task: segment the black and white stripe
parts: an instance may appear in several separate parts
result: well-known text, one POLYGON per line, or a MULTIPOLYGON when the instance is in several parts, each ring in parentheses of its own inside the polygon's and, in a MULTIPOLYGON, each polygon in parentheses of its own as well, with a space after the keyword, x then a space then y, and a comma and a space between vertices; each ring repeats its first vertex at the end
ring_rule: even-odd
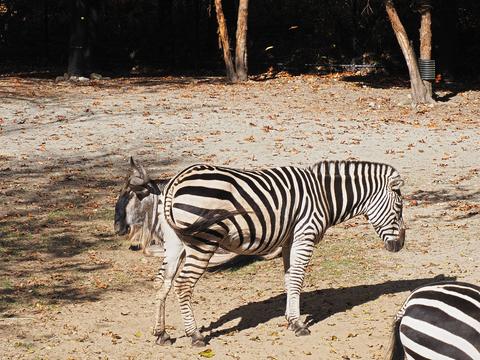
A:
POLYGON ((218 247, 241 254, 266 254, 281 246, 283 255, 287 296, 286 317, 290 327, 298 335, 307 335, 309 331, 300 319, 299 298, 305 272, 314 248, 329 227, 361 214, 366 215, 389 251, 399 251, 403 246, 405 233, 403 225, 400 187, 403 183, 398 172, 389 165, 365 162, 323 161, 309 168, 285 167, 249 171, 206 165, 194 165, 177 174, 165 188, 163 227, 165 243, 164 283, 158 295, 159 311, 154 332, 158 337, 157 343, 169 342, 164 323, 164 303, 172 283, 178 296, 186 333, 191 336, 194 344, 202 345, 204 341, 197 327, 190 303, 194 285, 204 272, 211 257, 218 247))
MULTIPOLYGON (((115 206, 115 215, 114 226, 115 232, 119 235, 123 235, 128 234, 128 238, 131 250, 143 250, 143 253, 148 256, 158 256, 163 257, 163 235, 159 217, 163 212, 163 189, 170 179, 150 179, 141 165, 136 163, 132 157, 130 160, 131 172, 122 187, 115 206)), ((239 255, 219 248, 209 262, 209 266, 214 268, 228 263, 235 259, 239 255)), ((258 257, 267 260, 277 257, 281 252, 281 248, 278 249, 266 255, 258 257)), ((162 279, 162 273, 160 272, 156 278, 162 279)))
POLYGON ((423 286, 413 291, 406 301, 397 315, 394 322, 393 342, 390 360, 397 360, 410 359, 421 360, 428 359, 437 360, 456 359, 480 360, 480 287, 471 284, 458 282, 444 282, 423 286))

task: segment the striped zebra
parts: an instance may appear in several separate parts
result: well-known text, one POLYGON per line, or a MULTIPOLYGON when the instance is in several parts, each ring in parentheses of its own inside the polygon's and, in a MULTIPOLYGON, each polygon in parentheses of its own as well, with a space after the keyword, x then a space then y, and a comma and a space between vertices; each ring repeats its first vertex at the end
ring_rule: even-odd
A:
POLYGON ((178 297, 186 334, 191 337, 193 345, 202 346, 206 343, 197 326, 191 306, 191 299, 194 286, 205 270, 213 254, 219 247, 240 254, 266 254, 281 246, 283 255, 285 287, 287 292, 286 317, 289 327, 297 336, 311 333, 300 319, 299 299, 306 268, 314 248, 329 227, 361 214, 366 215, 388 251, 397 252, 403 247, 405 236, 402 214, 402 200, 400 188, 403 183, 398 172, 389 165, 366 162, 324 161, 307 168, 282 167, 250 171, 201 164, 188 167, 171 179, 164 189, 164 204, 161 218, 165 245, 165 255, 162 272, 163 283, 157 294, 158 308, 154 332, 158 344, 170 344, 171 340, 165 329, 165 301, 172 284, 178 297))
POLYGON ((445 360, 449 359, 462 360, 480 360, 480 287, 471 284, 459 282, 444 282, 425 285, 413 291, 397 314, 394 321, 391 352, 388 359, 395 360, 411 359, 420 360, 445 360))
MULTIPOLYGON (((160 224, 158 210, 162 208, 163 190, 169 179, 160 179, 154 180, 149 178, 143 167, 130 157, 131 173, 122 187, 115 206, 114 229, 116 234, 122 236, 128 234, 128 239, 131 250, 142 250, 145 255, 150 256, 163 256, 163 236, 160 224), (144 185, 142 179, 147 179, 144 185), (155 250, 152 245, 157 246, 155 250)), ((239 255, 219 248, 209 263, 209 268, 217 268, 222 265, 230 263, 239 255)), ((279 256, 281 252, 281 248, 261 257, 259 259, 269 260, 279 256)), ((161 278, 161 273, 157 276, 161 278)))

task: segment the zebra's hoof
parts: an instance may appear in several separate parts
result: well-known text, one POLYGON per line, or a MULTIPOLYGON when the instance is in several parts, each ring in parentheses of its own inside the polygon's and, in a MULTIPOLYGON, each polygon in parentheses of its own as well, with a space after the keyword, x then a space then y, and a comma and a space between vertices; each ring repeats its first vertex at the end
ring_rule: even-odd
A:
POLYGON ((202 347, 206 346, 206 344, 205 340, 200 340, 202 339, 193 340, 192 338, 192 346, 197 347, 202 347))
POLYGON ((197 347, 202 347, 206 346, 206 342, 204 337, 201 335, 199 331, 197 331, 191 336, 192 340, 192 346, 197 347))
POLYGON ((310 330, 308 328, 304 327, 302 328, 300 328, 295 331, 295 335, 298 336, 306 336, 311 334, 310 330))
POLYGON ((304 323, 299 320, 292 322, 289 323, 288 328, 290 330, 294 331, 296 336, 303 336, 310 335, 310 331, 304 323))
POLYGON ((169 346, 167 345, 172 345, 174 341, 173 340, 166 332, 164 332, 158 335, 155 343, 158 345, 164 345, 169 346))

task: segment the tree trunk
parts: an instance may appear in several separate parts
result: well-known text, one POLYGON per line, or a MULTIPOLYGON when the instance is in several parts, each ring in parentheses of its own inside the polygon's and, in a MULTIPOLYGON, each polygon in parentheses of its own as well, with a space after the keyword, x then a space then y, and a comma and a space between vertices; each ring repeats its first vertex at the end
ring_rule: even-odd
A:
MULTIPOLYGON (((423 0, 420 4, 419 9, 421 16, 420 39, 420 59, 429 60, 431 59, 432 45, 431 19, 431 0, 423 0)), ((426 89, 427 95, 428 97, 432 98, 432 83, 427 80, 423 80, 424 85, 426 89)))
POLYGON ((444 0, 445 1, 436 2, 437 12, 439 14, 438 23, 442 24, 442 26, 438 28, 438 34, 436 37, 436 44, 439 44, 438 61, 439 59, 439 67, 442 71, 442 78, 448 82, 452 81, 456 72, 456 64, 458 48, 457 46, 459 38, 458 33, 459 25, 459 16, 458 1, 444 0))
POLYGON ((222 0, 215 0, 215 7, 218 25, 219 39, 221 46, 223 50, 224 59, 226 67, 227 77, 228 81, 232 82, 236 82, 238 79, 234 66, 230 49, 230 44, 226 22, 222 6, 222 0))
POLYGON ((86 0, 73 0, 71 4, 72 8, 71 7, 72 20, 71 24, 70 43, 68 66, 67 72, 71 76, 80 76, 84 75, 85 69, 85 61, 84 52, 87 45, 87 34, 88 30, 86 21, 88 12, 86 0))
POLYGON ((175 46, 175 36, 174 30, 175 26, 173 16, 173 0, 158 0, 158 19, 160 26, 160 35, 159 40, 160 46, 159 57, 161 62, 167 67, 171 69, 175 66, 175 55, 176 51, 175 46))
POLYGON ((200 20, 201 12, 200 5, 201 7, 201 2, 197 0, 194 0, 195 12, 194 17, 195 15, 194 44, 194 58, 195 56, 194 65, 195 71, 198 72, 199 68, 202 63, 200 48, 200 20))
POLYGON ((100 12, 100 8, 102 1, 98 0, 88 0, 88 4, 87 25, 88 29, 87 38, 87 44, 86 48, 84 52, 85 62, 85 66, 86 74, 89 74, 93 72, 95 64, 94 63, 94 58, 95 48, 97 44, 97 38, 99 22, 100 12))
POLYGON ((385 0, 386 11, 399 44, 406 61, 409 72, 410 82, 411 80, 412 100, 415 105, 423 103, 432 103, 433 99, 429 96, 421 78, 414 50, 408 38, 408 36, 401 22, 392 0, 385 0))
POLYGON ((99 1, 95 0, 73 0, 71 4, 72 7, 71 12, 72 16, 70 40, 69 58, 67 71, 70 76, 81 76, 85 75, 92 70, 92 55, 97 33, 97 29, 99 13, 99 1))
POLYGON ((50 53, 49 48, 49 23, 48 19, 49 15, 48 0, 44 0, 43 3, 43 10, 44 30, 44 50, 45 64, 49 64, 50 53))
MULTIPOLYGON (((352 49, 352 60, 357 58, 359 56, 358 53, 358 30, 359 26, 358 25, 358 5, 357 0, 352 0, 351 5, 351 9, 352 31, 351 39, 352 49)), ((356 63, 352 61, 353 65, 354 64, 356 63)), ((363 65, 363 60, 362 63, 363 65)))
POLYGON ((248 80, 247 52, 247 45, 248 11, 248 0, 240 0, 239 4, 238 13, 236 36, 236 47, 235 66, 237 75, 239 81, 244 81, 248 80))

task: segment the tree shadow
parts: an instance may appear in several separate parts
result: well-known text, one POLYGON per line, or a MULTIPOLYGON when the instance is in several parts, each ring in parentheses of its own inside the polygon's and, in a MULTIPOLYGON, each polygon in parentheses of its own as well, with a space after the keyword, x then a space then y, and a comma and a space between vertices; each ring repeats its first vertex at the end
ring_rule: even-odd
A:
MULTIPOLYGON (((347 75, 342 77, 343 81, 355 83, 359 86, 365 86, 371 88, 379 89, 402 88, 406 89, 410 88, 410 81, 408 77, 401 77, 372 72, 364 75, 347 75)), ((434 97, 437 102, 447 102, 457 95, 467 91, 476 91, 480 90, 480 82, 476 81, 459 81, 454 83, 448 82, 433 83, 434 97), (445 93, 441 95, 437 93, 445 93)))
MULTIPOLYGON (((480 190, 472 191, 460 188, 456 188, 454 192, 450 189, 430 190, 418 190, 413 193, 406 196, 405 199, 412 201, 420 202, 422 206, 429 205, 442 205, 443 211, 438 217, 447 222, 452 222, 469 219, 480 214, 480 190), (444 215, 448 212, 448 216, 444 215)), ((430 220, 436 216, 430 213, 425 215, 418 215, 410 221, 412 222, 430 220)))
POLYGON ((342 76, 342 80, 346 82, 356 83, 357 85, 362 87, 365 86, 371 88, 379 89, 402 88, 410 88, 410 82, 408 78, 372 72, 364 75, 348 75, 342 76))
POLYGON ((21 303, 24 304, 41 302, 42 305, 52 305, 64 303, 83 302, 89 302, 98 301, 106 290, 101 288, 93 290, 89 288, 76 286, 68 283, 56 283, 47 285, 33 285, 22 287, 21 291, 13 288, 0 287, 0 314, 4 317, 12 316, 15 311, 11 312, 12 308, 18 301, 19 296, 22 296, 21 303))
POLYGON ((477 81, 468 82, 449 82, 448 83, 444 82, 439 84, 434 85, 434 90, 444 92, 446 93, 442 95, 435 94, 433 99, 439 102, 447 102, 457 95, 464 92, 469 91, 476 91, 480 90, 480 83, 477 81))
POLYGON ((406 198, 404 199, 411 200, 421 201, 425 204, 432 204, 447 203, 455 201, 480 201, 480 190, 474 191, 473 192, 468 190, 458 188, 454 193, 451 189, 429 190, 418 190, 404 197, 406 198))
MULTIPOLYGON (((440 275, 435 277, 412 280, 396 280, 370 285, 363 285, 341 288, 331 288, 306 292, 301 293, 301 306, 302 312, 307 314, 307 322, 309 326, 324 320, 337 313, 343 312, 357 306, 374 300, 385 294, 393 294, 416 289, 420 286, 436 281, 453 280, 457 278, 440 275)), ((207 341, 234 331, 240 331, 253 328, 274 318, 283 316, 285 312, 286 294, 281 294, 265 300, 246 304, 228 312, 202 330, 210 332, 207 341), (224 329, 216 330, 229 322, 240 318, 238 325, 224 329)))
MULTIPOLYGON (((57 86, 60 90, 62 87, 71 88, 125 89, 127 87, 146 87, 173 86, 181 88, 199 84, 204 84, 227 85, 232 83, 227 81, 226 77, 220 74, 210 75, 177 74, 167 75, 158 73, 133 75, 129 74, 117 74, 98 80, 90 80, 82 82, 62 81, 58 83, 54 82, 55 77, 59 74, 49 73, 20 73, 10 75, 5 79, 21 79, 20 83, 14 90, 7 82, 4 84, 0 83, 0 94, 4 98, 36 102, 35 96, 32 93, 32 89, 39 85, 57 86)), ((42 105, 48 104, 45 99, 57 102, 63 100, 58 96, 48 97, 42 96, 42 105)))
MULTIPOLYGON (((129 161, 107 153, 102 155, 86 157, 80 155, 48 162, 22 162, 15 159, 5 159, 6 168, 0 171, 2 186, 0 193, 0 258, 0 312, 14 312, 21 307, 30 307, 31 303, 52 304, 70 302, 96 301, 106 292, 130 287, 132 280, 123 280, 123 273, 113 276, 113 283, 108 283, 112 277, 109 272, 115 263, 115 258, 98 250, 114 249, 120 246, 113 232, 113 226, 105 228, 105 224, 113 224, 114 199, 130 169, 129 161)), ((162 168, 174 164, 178 159, 173 158, 155 163, 162 168)))

